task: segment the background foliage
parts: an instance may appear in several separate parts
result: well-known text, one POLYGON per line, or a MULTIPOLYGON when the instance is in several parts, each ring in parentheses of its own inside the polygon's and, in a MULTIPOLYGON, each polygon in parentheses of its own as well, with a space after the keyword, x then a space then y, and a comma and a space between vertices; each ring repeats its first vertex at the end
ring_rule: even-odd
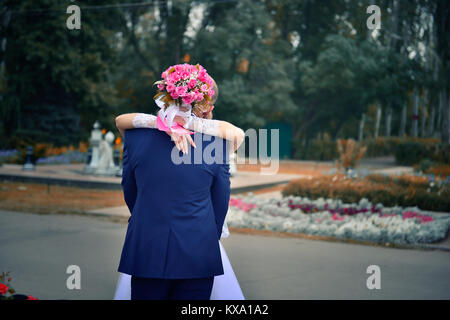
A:
MULTIPOLYGON (((292 156, 308 158, 306 150, 317 148, 313 143, 327 136, 327 143, 333 146, 337 138, 357 138, 361 116, 365 115, 364 138, 376 138, 376 107, 392 111, 392 135, 400 135, 401 109, 407 108, 406 134, 412 134, 415 93, 420 101, 420 111, 433 126, 426 130, 426 136, 441 138, 447 145, 449 141, 449 124, 448 99, 438 99, 450 96, 449 56, 450 12, 448 1, 438 0, 381 0, 376 3, 382 10, 382 28, 373 33, 366 27, 368 0, 342 0, 324 1, 298 0, 150 1, 138 0, 131 2, 98 0, 94 5, 89 1, 76 1, 82 12, 82 30, 67 30, 66 25, 68 1, 46 0, 5 0, 0 3, 1 38, 6 40, 0 59, 3 64, 0 80, 0 119, 1 148, 15 148, 20 144, 47 142, 58 146, 74 144, 87 139, 94 121, 98 119, 107 130, 115 130, 114 119, 120 112, 156 112, 152 98, 156 90, 151 84, 159 78, 162 70, 175 63, 201 63, 219 84, 220 94, 214 116, 245 128, 260 128, 273 121, 287 122, 293 127, 292 156), (436 116, 431 120, 431 109, 436 116)), ((378 123, 380 135, 384 135, 387 123, 378 123)), ((326 149, 321 158, 328 158, 326 149)))

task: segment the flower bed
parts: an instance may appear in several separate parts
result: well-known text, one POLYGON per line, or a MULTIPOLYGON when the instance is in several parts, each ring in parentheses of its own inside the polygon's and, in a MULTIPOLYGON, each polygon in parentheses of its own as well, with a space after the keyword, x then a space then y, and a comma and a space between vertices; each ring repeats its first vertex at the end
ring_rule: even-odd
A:
POLYGON ((330 198, 341 199, 345 202, 350 203, 354 203, 366 198, 375 203, 382 203, 386 206, 401 206, 405 207, 418 206, 423 210, 450 212, 450 179, 433 176, 408 175, 396 176, 390 176, 377 174, 373 174, 362 177, 351 177, 341 174, 336 174, 332 175, 324 175, 310 180, 304 179, 300 179, 292 181, 283 189, 283 196, 305 196, 313 199, 324 198, 330 198))
POLYGON ((250 194, 241 198, 232 198, 226 220, 229 227, 250 228, 280 232, 302 233, 307 234, 380 243, 409 244, 431 243, 444 239, 450 226, 450 214, 425 213, 416 207, 385 207, 380 204, 373 204, 365 198, 357 203, 345 204, 341 200, 323 199, 313 200, 306 198, 291 196, 280 199, 267 199, 250 194))
POLYGON ((18 150, 17 149, 14 149, 10 150, 0 150, 0 165, 4 163, 8 163, 13 161, 18 158, 20 154, 18 150))
POLYGON ((62 164, 81 163, 85 163, 87 158, 87 154, 76 150, 74 151, 66 152, 62 154, 39 158, 35 163, 39 165, 44 164, 62 164))
POLYGON ((38 300, 38 299, 30 295, 16 294, 15 290, 11 287, 10 283, 11 281, 10 272, 2 272, 0 276, 0 300, 38 300))

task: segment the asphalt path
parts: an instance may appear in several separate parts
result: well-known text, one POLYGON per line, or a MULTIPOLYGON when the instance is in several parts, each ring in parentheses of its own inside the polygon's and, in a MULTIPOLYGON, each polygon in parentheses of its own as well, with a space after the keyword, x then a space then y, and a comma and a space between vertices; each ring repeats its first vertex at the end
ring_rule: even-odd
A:
MULTIPOLYGON (((445 251, 386 248, 335 242, 238 234, 234 233, 222 241, 246 299, 450 299, 450 253, 445 251), (367 273, 367 268, 374 265, 379 267, 379 279, 380 289, 369 289, 366 284, 369 277, 375 277, 374 273, 367 273)), ((74 215, 42 215, 27 213, 0 211, 0 271, 11 271, 12 283, 17 292, 30 294, 41 299, 113 299, 118 275, 117 269, 127 224, 109 221, 105 218, 74 215), (67 280, 74 273, 67 273, 68 266, 80 267, 80 289, 67 287, 67 280)))

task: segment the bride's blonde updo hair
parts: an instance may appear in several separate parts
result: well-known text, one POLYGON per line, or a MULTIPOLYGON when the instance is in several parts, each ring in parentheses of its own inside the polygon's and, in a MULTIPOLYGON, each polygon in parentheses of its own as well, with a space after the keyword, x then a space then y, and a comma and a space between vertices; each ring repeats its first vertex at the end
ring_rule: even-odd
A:
POLYGON ((211 101, 203 100, 204 101, 194 103, 192 107, 192 113, 198 117, 201 118, 211 119, 212 117, 212 110, 214 106, 214 104, 217 100, 218 99, 219 91, 218 87, 214 79, 213 80, 213 86, 214 94, 211 98, 211 101))

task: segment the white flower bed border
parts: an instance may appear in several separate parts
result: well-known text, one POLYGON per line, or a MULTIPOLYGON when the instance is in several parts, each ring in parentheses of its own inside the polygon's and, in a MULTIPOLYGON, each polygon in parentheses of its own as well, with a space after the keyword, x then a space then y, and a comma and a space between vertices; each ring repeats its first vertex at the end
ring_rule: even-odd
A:
POLYGON ((341 200, 327 199, 322 198, 315 200, 300 197, 290 196, 280 199, 269 199, 250 194, 231 198, 240 198, 245 204, 254 204, 257 208, 251 208, 246 211, 235 206, 230 205, 226 220, 228 226, 240 228, 251 228, 255 229, 308 234, 381 243, 408 244, 419 244, 436 242, 445 238, 447 231, 450 227, 450 215, 422 211, 416 207, 384 207, 379 203, 375 207, 382 210, 383 214, 393 215, 384 217, 370 211, 373 204, 365 198, 356 204, 344 204, 341 200), (337 220, 328 210, 355 206, 358 209, 368 208, 368 212, 351 215, 337 215, 342 220, 337 220), (289 209, 289 200, 294 204, 313 204, 320 212, 312 213, 304 213, 299 209, 289 209), (433 221, 423 222, 415 218, 403 219, 403 212, 413 211, 433 218, 433 221), (327 210, 323 208, 328 203, 327 210))

